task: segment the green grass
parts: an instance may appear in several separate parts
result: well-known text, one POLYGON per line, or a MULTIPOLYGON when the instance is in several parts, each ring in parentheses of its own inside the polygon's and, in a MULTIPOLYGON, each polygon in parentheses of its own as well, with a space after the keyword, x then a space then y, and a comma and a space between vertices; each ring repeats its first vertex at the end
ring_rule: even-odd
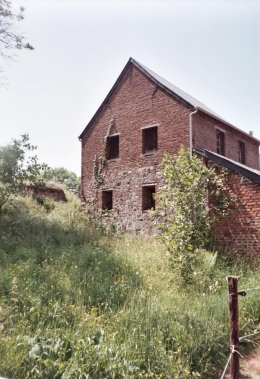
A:
MULTIPOLYGON (((169 268, 167 255, 156 239, 133 236, 116 236, 107 234, 88 221, 75 199, 71 198, 67 204, 56 204, 54 210, 47 214, 45 210, 31 200, 21 200, 8 208, 0 219, 0 374, 16 379, 31 378, 93 379, 154 378, 184 379, 193 378, 214 378, 226 361, 229 351, 226 275, 231 273, 241 276, 239 288, 260 287, 260 269, 243 263, 232 266, 219 259, 209 274, 204 276, 199 273, 195 285, 181 289, 169 268)), ((241 335, 248 334, 260 324, 260 294, 255 292, 240 300, 240 319, 241 335)))

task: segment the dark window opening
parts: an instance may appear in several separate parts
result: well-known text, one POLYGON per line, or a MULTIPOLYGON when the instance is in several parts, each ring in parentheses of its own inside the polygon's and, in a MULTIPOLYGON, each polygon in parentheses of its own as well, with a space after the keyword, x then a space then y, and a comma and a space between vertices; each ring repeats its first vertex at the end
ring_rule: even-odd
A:
POLYGON ((142 150, 143 154, 147 153, 151 153, 157 150, 158 146, 157 133, 157 127, 151 127, 143 129, 142 130, 142 150))
POLYGON ((245 143, 243 141, 239 141, 239 162, 243 164, 246 164, 245 151, 245 143))
POLYGON ((115 159, 119 157, 119 135, 114 135, 116 136, 109 136, 107 137, 106 146, 106 157, 108 160, 115 159))
POLYGON ((155 186, 153 185, 149 186, 143 186, 142 191, 142 210, 145 211, 151 209, 155 209, 155 197, 154 199, 155 191, 155 186))
POLYGON ((102 209, 105 210, 111 210, 113 207, 113 191, 102 191, 102 209))
POLYGON ((225 133, 222 131, 218 129, 216 131, 216 150, 217 154, 219 154, 225 156, 225 133))

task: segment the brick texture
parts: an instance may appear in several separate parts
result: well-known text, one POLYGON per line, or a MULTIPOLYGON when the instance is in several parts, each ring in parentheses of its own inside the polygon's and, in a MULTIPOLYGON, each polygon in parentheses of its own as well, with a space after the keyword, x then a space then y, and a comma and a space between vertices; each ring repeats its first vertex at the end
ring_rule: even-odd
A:
POLYGON ((248 255, 246 256, 260 254, 260 184, 254 183, 240 175, 239 173, 229 172, 227 184, 227 192, 231 195, 237 197, 231 214, 228 218, 223 220, 216 227, 216 233, 218 237, 219 244, 223 247, 241 255, 248 255))
POLYGON ((246 165, 252 168, 259 170, 259 144, 253 139, 239 131, 213 118, 205 114, 199 113, 194 116, 193 125, 193 145, 197 147, 206 149, 213 152, 217 152, 216 149, 216 129, 218 128, 225 132, 225 156, 235 161, 239 161, 239 141, 243 141, 245 145, 246 165))
POLYGON ((85 200, 87 209, 98 218, 100 218, 105 222, 109 220, 122 230, 131 231, 143 231, 151 233, 155 231, 154 222, 147 213, 142 211, 142 185, 155 184, 158 189, 161 184, 160 164, 165 151, 175 155, 182 144, 189 147, 189 130, 188 126, 190 110, 181 103, 173 99, 148 80, 140 71, 134 67, 126 72, 110 99, 98 116, 87 130, 82 139, 82 196, 85 200), (104 180, 101 185, 97 188, 93 175, 94 161, 105 154, 103 143, 111 124, 110 119, 114 120, 110 133, 119 133, 120 148, 119 159, 107 161, 101 171, 104 180), (142 128, 150 125, 158 125, 158 149, 154 154, 142 155, 142 128), (113 209, 110 213, 110 218, 101 211, 102 198, 102 190, 113 190, 113 209))

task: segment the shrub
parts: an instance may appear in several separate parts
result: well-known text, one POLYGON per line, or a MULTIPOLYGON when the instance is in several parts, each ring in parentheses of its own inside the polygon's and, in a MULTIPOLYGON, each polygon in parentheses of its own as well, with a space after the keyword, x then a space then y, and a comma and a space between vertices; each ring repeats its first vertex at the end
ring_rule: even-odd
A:
POLYGON ((26 134, 21 136, 21 139, 13 139, 10 144, 4 146, 0 146, 0 216, 3 207, 10 199, 11 197, 20 196, 24 189, 26 183, 42 184, 42 182, 39 178, 40 172, 48 167, 46 164, 39 163, 37 156, 31 153, 37 148, 29 142, 29 136, 26 134))
POLYGON ((190 156, 189 150, 182 147, 178 155, 175 159, 169 155, 165 156, 163 162, 163 170, 165 181, 165 185, 157 195, 159 205, 156 215, 164 220, 160 225, 160 240, 165 244, 166 248, 170 255, 172 267, 183 283, 189 283, 193 281, 194 273, 200 270, 204 255, 200 253, 207 247, 212 238, 212 226, 216 217, 224 216, 228 212, 230 199, 224 195, 225 179, 225 173, 222 172, 217 175, 214 169, 206 166, 203 161, 195 156, 190 156))

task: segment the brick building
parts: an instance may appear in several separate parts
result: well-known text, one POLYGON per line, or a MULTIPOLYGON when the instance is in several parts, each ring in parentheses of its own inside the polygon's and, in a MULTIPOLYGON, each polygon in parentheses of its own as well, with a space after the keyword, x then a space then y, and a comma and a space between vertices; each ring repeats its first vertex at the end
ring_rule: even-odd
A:
MULTIPOLYGON (((206 159, 228 167, 235 176, 242 177, 236 181, 240 183, 246 172, 247 187, 259 198, 260 189, 259 152, 259 140, 228 123, 204 105, 133 59, 130 58, 114 85, 101 105, 80 136, 82 144, 82 198, 87 208, 94 217, 113 224, 123 231, 141 231, 151 233, 155 231, 154 221, 147 211, 156 206, 153 195, 162 185, 162 175, 160 169, 160 163, 165 152, 176 154, 181 145, 195 149, 206 159)), ((229 235, 219 232, 226 246, 235 246, 235 233, 231 231, 229 235)), ((252 214, 257 214, 258 220, 254 228, 259 244, 260 223, 259 218, 260 206, 252 214)), ((242 221, 243 227, 253 220, 242 221)), ((244 203, 248 196, 244 196, 244 203)), ((239 190, 243 187, 238 184, 239 190)))

